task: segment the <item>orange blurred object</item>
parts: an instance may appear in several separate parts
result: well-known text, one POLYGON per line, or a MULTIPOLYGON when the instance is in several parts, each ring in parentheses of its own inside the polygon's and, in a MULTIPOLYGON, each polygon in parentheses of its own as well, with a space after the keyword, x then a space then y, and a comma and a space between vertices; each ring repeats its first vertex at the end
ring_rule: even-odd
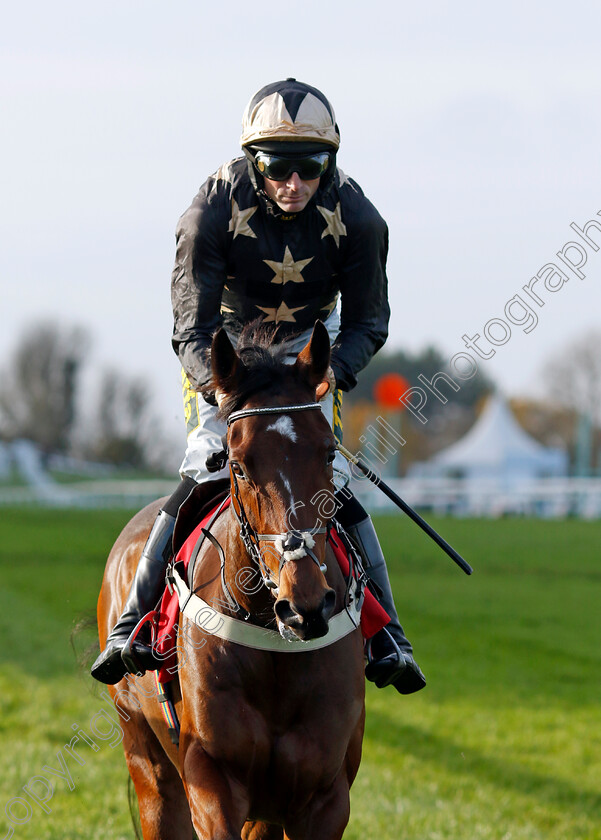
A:
POLYGON ((373 397, 377 403, 389 409, 400 411, 405 410, 405 405, 400 401, 400 397, 410 388, 410 384, 408 380, 400 374, 394 373, 391 373, 382 375, 376 382, 373 389, 373 397))

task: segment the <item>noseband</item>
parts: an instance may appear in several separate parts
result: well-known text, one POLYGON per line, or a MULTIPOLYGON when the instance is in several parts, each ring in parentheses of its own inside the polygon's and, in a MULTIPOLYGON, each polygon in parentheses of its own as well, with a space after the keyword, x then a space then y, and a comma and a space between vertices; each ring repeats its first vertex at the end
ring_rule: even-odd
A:
MULTIPOLYGON (((256 562, 265 586, 277 595, 282 571, 285 563, 308 555, 324 573, 327 569, 326 565, 321 563, 313 551, 314 543, 313 535, 327 533, 327 527, 318 528, 311 531, 289 531, 283 534, 258 534, 248 520, 239 492, 238 477, 230 465, 230 473, 233 487, 232 506, 240 527, 240 536, 248 553, 256 562), (280 557, 277 581, 272 577, 272 573, 265 563, 259 546, 260 542, 273 542, 280 557)), ((228 429, 233 422, 245 417, 287 413, 309 410, 322 410, 319 403, 302 404, 244 409, 230 413, 227 422, 228 429)))

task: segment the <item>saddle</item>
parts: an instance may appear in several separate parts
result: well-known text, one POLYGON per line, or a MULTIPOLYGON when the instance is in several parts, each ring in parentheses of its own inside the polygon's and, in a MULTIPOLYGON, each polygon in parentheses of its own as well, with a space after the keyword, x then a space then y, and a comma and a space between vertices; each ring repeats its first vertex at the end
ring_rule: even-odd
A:
POLYGON ((173 536, 173 555, 176 556, 190 535, 207 516, 229 493, 230 485, 229 477, 197 484, 179 508, 173 536))

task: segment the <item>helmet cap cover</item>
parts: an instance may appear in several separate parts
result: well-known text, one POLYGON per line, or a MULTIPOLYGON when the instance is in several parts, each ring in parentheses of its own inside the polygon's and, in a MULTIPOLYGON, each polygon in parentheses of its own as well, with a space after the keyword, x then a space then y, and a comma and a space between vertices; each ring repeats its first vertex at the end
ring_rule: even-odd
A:
POLYGON ((326 146, 335 151, 340 145, 340 136, 333 108, 322 92, 307 84, 291 78, 270 84, 257 92, 250 100, 243 115, 241 143, 242 147, 252 146, 262 147, 264 143, 302 143, 305 151, 308 144, 314 143, 322 148, 326 146))

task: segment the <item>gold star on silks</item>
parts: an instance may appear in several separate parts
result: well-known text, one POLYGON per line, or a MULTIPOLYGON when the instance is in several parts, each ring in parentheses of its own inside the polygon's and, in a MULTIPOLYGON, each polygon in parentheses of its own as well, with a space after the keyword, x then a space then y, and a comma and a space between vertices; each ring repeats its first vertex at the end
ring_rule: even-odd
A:
POLYGON ((277 284, 285 284, 289 282, 301 283, 305 281, 301 273, 306 266, 313 260, 313 257, 303 260, 295 261, 288 246, 286 246, 284 258, 282 262, 278 262, 270 260, 263 260, 274 272, 275 275, 271 282, 277 284))
POLYGON ((248 223, 250 219, 257 210, 257 206, 248 208, 244 210, 240 210, 236 201, 232 198, 232 213, 228 229, 228 232, 234 231, 234 240, 239 234, 253 238, 257 238, 256 234, 253 232, 248 223))
POLYGON ((339 181, 339 187, 341 187, 345 184, 350 182, 350 180, 346 173, 338 167, 339 181))
POLYGON ((267 314, 262 323, 274 322, 276 323, 285 322, 296 322, 294 315, 294 313, 307 307, 303 306, 293 308, 289 308, 283 301, 278 308, 261 307, 257 305, 257 308, 267 314))
POLYGON ((323 320, 329 316, 335 308, 337 304, 338 300, 338 294, 330 303, 320 309, 320 313, 324 313, 324 316, 323 320))
POLYGON ((233 183, 234 176, 232 164, 236 161, 232 160, 228 162, 223 164, 222 164, 218 170, 214 173, 212 177, 217 181, 221 180, 231 184, 233 183))
POLYGON ((340 245, 340 237, 347 234, 346 227, 342 221, 341 216, 341 206, 339 201, 334 211, 330 211, 324 207, 318 205, 317 208, 327 223, 327 226, 322 235, 321 239, 328 235, 332 235, 338 248, 340 245))

